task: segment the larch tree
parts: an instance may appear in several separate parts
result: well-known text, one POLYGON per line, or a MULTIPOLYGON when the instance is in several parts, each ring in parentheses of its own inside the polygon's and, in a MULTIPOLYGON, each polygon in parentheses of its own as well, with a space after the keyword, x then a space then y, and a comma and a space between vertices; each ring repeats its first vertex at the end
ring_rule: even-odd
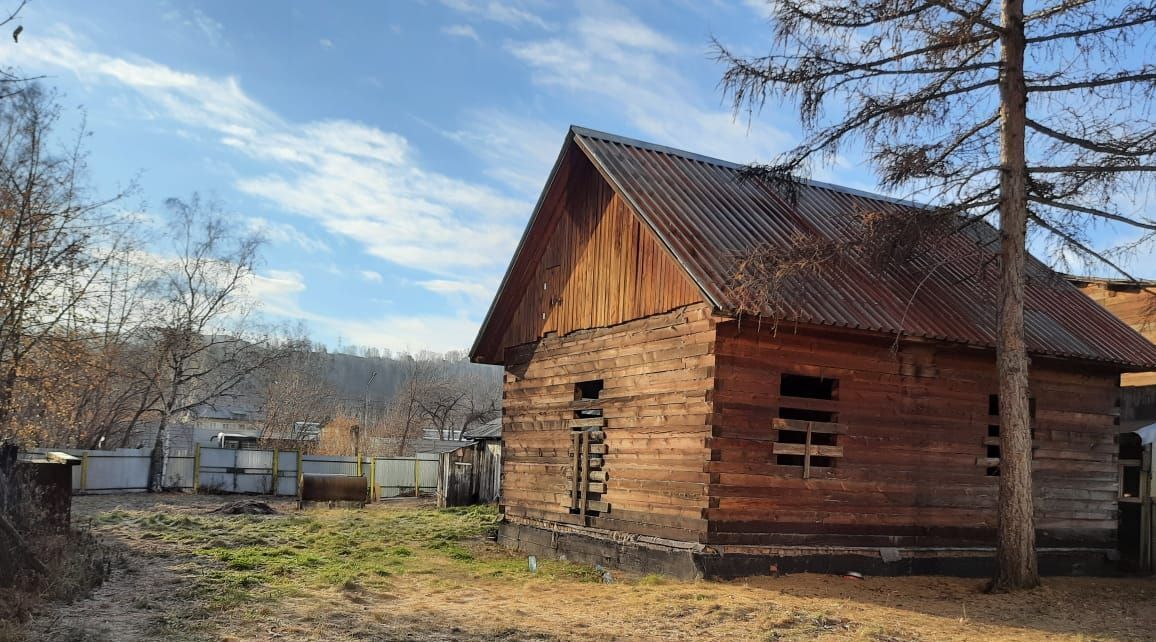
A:
MULTIPOLYGON (((998 219, 997 364, 1000 394, 1001 450, 995 575, 988 589, 1001 592, 1039 585, 1034 529, 1028 368, 1024 328, 1024 292, 1028 234, 1061 263, 1075 259, 1126 274, 1120 257, 1155 238, 1156 221, 1143 213, 1156 175, 1156 132, 1151 101, 1156 85, 1156 67, 1152 63, 1156 3, 1078 0, 770 0, 766 3, 775 45, 767 56, 745 56, 716 41, 715 54, 727 67, 721 82, 737 113, 753 116, 771 99, 797 106, 803 134, 800 144, 770 164, 750 166, 748 175, 784 186, 856 148, 873 164, 882 188, 929 204, 927 234, 950 232, 986 219, 998 219)), ((875 241, 892 250, 919 244, 921 223, 895 226, 875 241)), ((780 275, 808 264, 785 265, 781 262, 762 272, 780 275)))

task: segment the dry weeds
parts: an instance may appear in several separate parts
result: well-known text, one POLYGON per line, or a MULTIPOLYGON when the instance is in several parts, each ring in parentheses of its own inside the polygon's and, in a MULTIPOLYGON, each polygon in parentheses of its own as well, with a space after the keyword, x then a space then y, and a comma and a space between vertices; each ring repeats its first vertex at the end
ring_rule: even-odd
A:
POLYGON ((355 510, 294 510, 288 502, 270 502, 283 514, 271 516, 218 516, 204 512, 225 502, 220 497, 78 498, 76 513, 92 517, 94 530, 135 552, 132 571, 114 577, 91 601, 40 618, 41 629, 73 635, 52 639, 281 641, 286 640, 543 641, 566 640, 852 640, 882 642, 1001 640, 1149 640, 1156 629, 1156 615, 1150 607, 1156 583, 1147 579, 1053 578, 1037 591, 1007 596, 984 595, 978 580, 928 577, 851 580, 831 576, 801 575, 730 582, 684 582, 653 575, 635 576, 615 573, 615 584, 602 584, 591 568, 544 561, 537 575, 530 575, 523 556, 510 555, 485 538, 493 512, 482 510, 438 511, 412 500, 355 510))

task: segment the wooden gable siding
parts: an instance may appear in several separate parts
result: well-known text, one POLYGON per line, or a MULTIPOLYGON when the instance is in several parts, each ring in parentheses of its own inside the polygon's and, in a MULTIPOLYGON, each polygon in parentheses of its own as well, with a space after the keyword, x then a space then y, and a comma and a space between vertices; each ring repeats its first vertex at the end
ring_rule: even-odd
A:
MULTIPOLYGON (((719 325, 716 357, 708 543, 737 545, 990 546, 994 541, 998 479, 976 460, 984 458, 988 427, 999 420, 988 415, 989 395, 999 392, 992 354, 921 346, 906 348, 893 357, 888 338, 862 338, 846 333, 812 333, 783 328, 758 332, 731 322, 719 325), (813 469, 804 481, 800 467, 775 465, 772 422, 781 406, 833 411, 847 432, 836 439, 843 452, 832 468, 813 469), (779 397, 779 380, 783 372, 837 379, 836 401, 779 397)), ((1112 546, 1115 538, 1117 481, 1115 437, 1118 391, 1114 372, 1081 371, 1068 362, 1034 361, 1031 384, 1036 405, 1034 469, 1037 521, 1041 546, 1112 546)))
MULTIPOLYGON (((1077 282, 1076 284, 1084 293, 1151 341, 1156 343, 1156 285, 1144 287, 1138 286, 1123 286, 1119 284, 1096 282, 1077 282)), ((1142 373, 1126 373, 1121 376, 1121 384, 1127 386, 1156 385, 1156 371, 1142 373)))
POLYGON ((609 326, 668 311, 703 300, 701 294, 641 220, 633 212, 629 205, 612 189, 581 151, 573 147, 565 158, 528 241, 524 257, 513 267, 513 276, 494 316, 506 319, 500 346, 486 345, 491 361, 501 359, 500 349, 532 342, 550 333, 564 335, 577 330, 609 326))
POLYGON ((707 440, 710 434, 710 391, 713 386, 714 321, 706 305, 696 305, 619 325, 544 338, 536 344, 508 351, 503 402, 502 506, 507 518, 593 526, 622 532, 698 542, 705 534, 707 440), (576 383, 601 378, 604 387, 596 404, 603 411, 606 454, 602 456, 606 487, 601 499, 610 509, 585 521, 566 507, 570 485, 572 435, 569 421, 575 418, 576 383))

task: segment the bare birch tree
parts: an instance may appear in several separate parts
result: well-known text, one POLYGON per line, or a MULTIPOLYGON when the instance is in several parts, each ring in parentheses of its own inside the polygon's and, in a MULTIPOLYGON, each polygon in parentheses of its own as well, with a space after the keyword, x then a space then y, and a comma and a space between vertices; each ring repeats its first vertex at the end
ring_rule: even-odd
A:
POLYGON ((1024 289, 1029 225, 1049 249, 1122 272, 1120 255, 1154 239, 1156 221, 1140 214, 1156 177, 1156 127, 1150 110, 1156 71, 1151 62, 1156 3, 1067 0, 1034 1, 1026 12, 1024 0, 773 0, 768 2, 774 39, 773 52, 763 57, 742 56, 716 41, 717 57, 728 66, 722 82, 737 112, 757 113, 769 98, 796 104, 804 132, 803 142, 771 165, 752 167, 751 175, 785 184, 858 143, 877 169, 881 186, 919 197, 959 225, 996 216, 999 230, 998 363, 1002 449, 998 507, 997 572, 989 588, 999 592, 1038 585, 1032 491, 1027 356, 1024 335, 1024 289), (1107 248, 1092 241, 1096 230, 1128 235, 1126 241, 1107 248))
POLYGON ((165 202, 172 216, 172 256, 160 258, 162 276, 155 281, 156 310, 152 315, 155 322, 148 330, 151 358, 142 374, 152 382, 158 399, 159 422, 150 459, 150 490, 161 490, 167 433, 173 420, 183 413, 237 394, 239 387, 258 372, 283 358, 289 346, 277 343, 274 336, 251 320, 252 302, 246 294, 246 286, 253 275, 262 239, 254 235, 240 234, 229 225, 217 206, 194 196, 188 201, 170 199, 165 202))

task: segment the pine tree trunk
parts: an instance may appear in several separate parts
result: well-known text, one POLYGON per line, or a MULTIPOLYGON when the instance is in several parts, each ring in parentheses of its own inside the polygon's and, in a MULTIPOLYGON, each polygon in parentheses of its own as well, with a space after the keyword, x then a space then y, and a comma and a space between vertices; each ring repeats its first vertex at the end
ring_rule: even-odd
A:
POLYGON ((1001 104, 1000 253, 999 321, 997 354, 1000 396, 999 404, 1001 448, 996 573, 990 586, 990 591, 999 592, 1036 587, 1039 583, 1034 527, 1028 369, 1029 365, 1024 336, 1024 298, 1027 210, 1027 184, 1025 138, 1027 94, 1024 79, 1024 48, 1023 0, 1003 0, 1002 25, 1005 31, 1001 38, 1002 69, 1000 87, 1001 104))

